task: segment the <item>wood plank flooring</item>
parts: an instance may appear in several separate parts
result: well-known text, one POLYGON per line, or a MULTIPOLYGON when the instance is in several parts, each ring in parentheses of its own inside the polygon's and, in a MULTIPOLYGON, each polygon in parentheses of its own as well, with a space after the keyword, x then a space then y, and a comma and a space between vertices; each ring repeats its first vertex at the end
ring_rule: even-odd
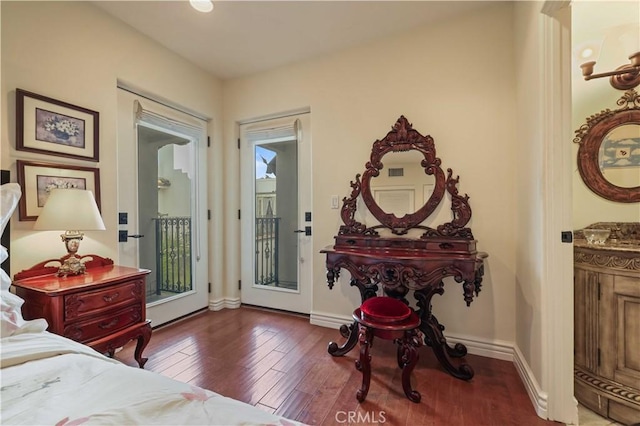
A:
MULTIPOLYGON (((329 341, 344 342, 337 330, 310 325, 307 317, 269 311, 244 306, 239 309, 203 312, 180 321, 154 330, 151 340, 143 355, 149 358, 145 369, 202 387, 256 406, 264 410, 311 425, 405 425, 409 426, 464 425, 528 426, 557 424, 538 418, 513 363, 469 354, 465 359, 475 370, 475 377, 467 382, 452 377, 443 370, 428 347, 421 349, 419 362, 412 375, 412 387, 422 393, 422 401, 418 404, 412 403, 404 396, 401 383, 401 372, 396 363, 394 345, 390 341, 376 340, 372 350, 372 376, 369 394, 363 403, 358 403, 355 395, 363 378, 353 365, 358 353, 358 347, 343 357, 333 357, 326 352, 329 341)), ((132 358, 135 344, 131 342, 115 356, 127 365, 138 366, 132 358)))

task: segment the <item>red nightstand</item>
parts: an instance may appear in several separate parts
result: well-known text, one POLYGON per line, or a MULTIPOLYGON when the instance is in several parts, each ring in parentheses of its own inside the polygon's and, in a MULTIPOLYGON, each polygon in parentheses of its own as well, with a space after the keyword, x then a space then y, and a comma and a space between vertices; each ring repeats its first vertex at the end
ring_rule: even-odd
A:
POLYGON ((61 335, 89 346, 100 352, 113 356, 115 350, 133 339, 138 339, 134 356, 140 367, 144 366, 147 358, 142 358, 142 352, 148 343, 152 333, 150 321, 146 319, 145 280, 149 270, 114 265, 112 260, 93 255, 89 255, 94 259, 86 263, 87 269, 85 274, 65 277, 58 277, 55 272, 57 268, 45 267, 43 263, 16 274, 13 284, 16 294, 25 300, 22 310, 24 319, 45 318, 49 325, 48 331, 61 335))

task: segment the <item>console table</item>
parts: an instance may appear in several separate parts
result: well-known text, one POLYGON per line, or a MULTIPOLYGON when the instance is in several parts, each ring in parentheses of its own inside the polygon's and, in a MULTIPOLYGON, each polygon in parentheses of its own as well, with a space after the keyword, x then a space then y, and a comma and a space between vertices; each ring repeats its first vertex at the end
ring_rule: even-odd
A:
MULTIPOLYGON (((326 255, 327 283, 332 289, 343 268, 351 274, 350 285, 358 288, 362 301, 376 295, 381 286, 385 296, 398 298, 408 304, 407 296, 411 291, 416 301, 418 314, 421 319, 420 329, 425 334, 425 344, 431 347, 442 366, 454 377, 466 380, 473 378, 473 370, 467 363, 455 367, 449 359, 466 356, 467 348, 460 343, 450 347, 443 334, 444 327, 431 312, 432 296, 444 293, 443 279, 450 276, 462 285, 464 299, 468 307, 481 288, 486 253, 478 251, 470 228, 464 227, 472 217, 468 197, 459 195, 457 188, 458 180, 448 168, 447 178, 440 166, 441 160, 436 157, 433 139, 429 136, 423 136, 415 130, 405 117, 401 116, 386 137, 373 143, 370 161, 366 163, 364 173, 351 182, 351 195, 343 199, 341 214, 343 223, 333 245, 321 250, 326 255), (396 154, 404 155, 410 151, 416 151, 420 157, 417 162, 424 176, 433 176, 429 184, 432 190, 422 207, 398 217, 395 213, 387 211, 379 204, 372 178, 379 176, 383 167, 383 156, 390 153, 389 161, 396 154), (426 226, 423 222, 433 213, 445 196, 445 191, 450 195, 453 220, 436 227, 426 226), (356 220, 356 211, 363 203, 377 222, 369 226, 356 220)), ((331 341, 327 351, 334 356, 341 356, 352 350, 358 340, 357 325, 353 323, 341 327, 340 334, 347 339, 343 346, 331 341)))
POLYGON ((23 317, 28 320, 43 318, 49 323, 48 331, 55 333, 87 345, 99 352, 113 356, 116 349, 135 339, 137 343, 134 356, 141 369, 147 360, 142 354, 150 339, 152 332, 150 321, 146 319, 145 280, 149 270, 114 265, 112 260, 93 255, 87 255, 91 260, 85 263, 87 273, 71 276, 60 276, 56 274, 57 268, 44 266, 52 261, 43 262, 14 276, 13 286, 17 295, 25 300, 22 310, 23 317))

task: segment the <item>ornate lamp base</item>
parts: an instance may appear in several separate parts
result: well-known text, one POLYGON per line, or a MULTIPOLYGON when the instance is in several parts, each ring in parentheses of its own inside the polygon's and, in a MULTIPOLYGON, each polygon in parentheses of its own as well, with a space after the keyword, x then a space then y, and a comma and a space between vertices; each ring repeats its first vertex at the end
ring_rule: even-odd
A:
POLYGON ((59 276, 78 275, 85 274, 86 270, 85 264, 81 262, 79 257, 74 254, 64 260, 63 264, 59 267, 57 274, 59 276))
POLYGON ((79 275, 86 273, 86 267, 80 260, 80 259, 76 254, 79 248, 80 241, 83 239, 83 233, 79 231, 65 231, 65 233, 60 235, 62 240, 65 244, 68 254, 57 272, 57 276, 79 275))

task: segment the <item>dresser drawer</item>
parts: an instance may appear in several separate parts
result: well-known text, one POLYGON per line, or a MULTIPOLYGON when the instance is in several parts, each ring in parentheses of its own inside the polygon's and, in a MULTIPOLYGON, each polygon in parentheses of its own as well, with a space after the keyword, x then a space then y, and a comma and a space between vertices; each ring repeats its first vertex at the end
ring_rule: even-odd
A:
POLYGON ((64 310, 65 322, 71 320, 105 310, 111 310, 138 302, 142 302, 144 294, 144 279, 137 279, 125 283, 116 285, 98 290, 68 295, 64 297, 64 310))
POLYGON ((88 320, 75 322, 65 326, 63 335, 74 340, 82 343, 100 338, 111 334, 130 325, 140 322, 143 318, 141 305, 134 305, 116 312, 110 311, 103 315, 94 317, 88 320))

